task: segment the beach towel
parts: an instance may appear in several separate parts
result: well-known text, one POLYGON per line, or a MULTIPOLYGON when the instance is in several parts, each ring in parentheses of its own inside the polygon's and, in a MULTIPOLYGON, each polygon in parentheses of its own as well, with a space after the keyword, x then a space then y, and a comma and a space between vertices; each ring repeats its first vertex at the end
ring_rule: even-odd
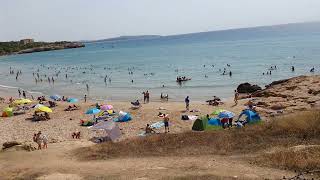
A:
POLYGON ((193 121, 199 118, 197 117, 199 116, 193 115, 189 115, 188 118, 189 120, 193 120, 193 121))
POLYGON ((164 122, 163 121, 159 121, 159 122, 154 123, 150 125, 151 128, 158 129, 164 126, 164 122))

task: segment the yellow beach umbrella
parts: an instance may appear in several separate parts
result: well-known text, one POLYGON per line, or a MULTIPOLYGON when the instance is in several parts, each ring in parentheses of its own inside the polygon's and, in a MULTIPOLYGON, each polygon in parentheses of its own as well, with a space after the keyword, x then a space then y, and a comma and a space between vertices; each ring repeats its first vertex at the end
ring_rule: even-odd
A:
POLYGON ((17 99, 19 100, 15 100, 13 103, 13 104, 18 105, 32 103, 32 101, 28 99, 17 99))
POLYGON ((53 111, 48 107, 45 106, 41 106, 37 108, 36 111, 39 112, 45 112, 50 113, 53 111))

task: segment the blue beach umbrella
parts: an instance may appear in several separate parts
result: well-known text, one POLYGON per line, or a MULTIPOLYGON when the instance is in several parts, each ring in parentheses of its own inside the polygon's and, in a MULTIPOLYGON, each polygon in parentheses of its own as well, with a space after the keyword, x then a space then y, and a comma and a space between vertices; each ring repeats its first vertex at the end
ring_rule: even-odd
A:
POLYGON ((78 102, 78 99, 74 98, 68 98, 67 102, 72 103, 78 102))
POLYGON ((51 99, 56 100, 56 101, 61 99, 61 96, 57 95, 54 95, 50 96, 51 99))
POLYGON ((101 111, 100 110, 96 108, 94 108, 87 110, 88 111, 84 114, 97 114, 101 111))
POLYGON ((222 111, 224 112, 220 112, 218 115, 219 118, 232 118, 236 115, 232 112, 228 111, 222 111))

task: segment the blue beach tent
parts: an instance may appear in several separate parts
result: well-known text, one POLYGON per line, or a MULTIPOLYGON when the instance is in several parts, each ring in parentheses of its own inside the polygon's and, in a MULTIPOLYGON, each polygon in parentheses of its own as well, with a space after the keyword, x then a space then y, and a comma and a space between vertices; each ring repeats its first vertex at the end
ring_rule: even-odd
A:
POLYGON ((261 121, 261 119, 258 113, 248 109, 244 110, 243 110, 241 114, 240 114, 238 119, 239 119, 244 115, 246 115, 246 121, 250 124, 257 123, 261 121))

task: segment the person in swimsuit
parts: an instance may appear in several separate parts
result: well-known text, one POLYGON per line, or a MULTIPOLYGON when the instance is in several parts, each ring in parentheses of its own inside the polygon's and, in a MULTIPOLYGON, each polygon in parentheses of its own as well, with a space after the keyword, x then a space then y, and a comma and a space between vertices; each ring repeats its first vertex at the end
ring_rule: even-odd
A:
POLYGON ((165 128, 165 133, 169 132, 169 116, 167 113, 164 117, 164 122, 163 120, 165 128))

